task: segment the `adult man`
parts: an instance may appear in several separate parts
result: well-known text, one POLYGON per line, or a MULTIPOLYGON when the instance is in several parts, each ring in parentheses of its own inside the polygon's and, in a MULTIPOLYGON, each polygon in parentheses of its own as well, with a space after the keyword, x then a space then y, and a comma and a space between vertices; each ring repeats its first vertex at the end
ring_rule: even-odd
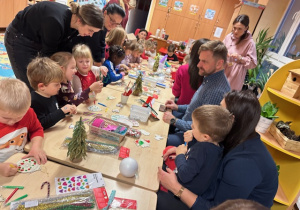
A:
POLYGON ((225 45, 220 41, 209 41, 201 46, 199 50, 199 64, 198 62, 199 74, 200 76, 204 76, 203 82, 194 95, 189 105, 178 105, 172 100, 168 100, 165 105, 170 109, 178 112, 185 113, 181 120, 177 118, 170 112, 165 112, 163 117, 163 121, 172 125, 176 127, 176 134, 169 134, 167 144, 167 146, 172 145, 177 146, 184 143, 183 138, 183 133, 188 130, 191 130, 192 118, 192 112, 198 107, 207 104, 218 105, 223 98, 224 94, 230 91, 230 86, 226 77, 224 73, 224 65, 226 64, 227 56, 227 49, 225 45))

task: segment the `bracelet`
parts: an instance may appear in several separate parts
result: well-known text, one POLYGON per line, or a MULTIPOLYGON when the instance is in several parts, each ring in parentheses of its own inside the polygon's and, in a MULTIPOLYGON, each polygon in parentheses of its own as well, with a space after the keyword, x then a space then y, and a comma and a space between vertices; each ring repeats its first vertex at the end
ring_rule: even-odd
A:
POLYGON ((177 196, 179 198, 181 198, 182 192, 184 191, 185 187, 181 186, 180 190, 178 191, 179 192, 174 195, 177 196))

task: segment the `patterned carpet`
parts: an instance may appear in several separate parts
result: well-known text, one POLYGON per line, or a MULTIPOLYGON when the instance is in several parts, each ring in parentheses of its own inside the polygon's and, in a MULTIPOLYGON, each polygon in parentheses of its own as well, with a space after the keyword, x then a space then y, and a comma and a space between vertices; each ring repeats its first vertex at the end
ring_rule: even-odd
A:
POLYGON ((0 78, 7 77, 15 78, 14 72, 12 70, 6 51, 4 44, 4 35, 2 32, 0 35, 0 78))

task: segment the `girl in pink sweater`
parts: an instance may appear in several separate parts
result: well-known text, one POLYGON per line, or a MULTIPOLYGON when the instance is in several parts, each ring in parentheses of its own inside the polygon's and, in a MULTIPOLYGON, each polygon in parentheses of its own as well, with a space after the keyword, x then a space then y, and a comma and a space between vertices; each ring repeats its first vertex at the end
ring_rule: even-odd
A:
POLYGON ((228 57, 227 64, 225 69, 225 73, 230 84, 232 90, 241 90, 245 79, 246 74, 248 69, 256 68, 257 62, 256 47, 251 34, 248 30, 249 26, 249 17, 246 15, 240 15, 233 21, 233 28, 231 33, 227 35, 223 41, 228 50, 228 57))
POLYGON ((179 67, 176 73, 176 77, 173 88, 172 87, 172 92, 175 97, 179 97, 177 104, 180 105, 189 104, 194 94, 201 84, 203 79, 204 78, 198 74, 199 70, 197 66, 199 62, 199 56, 198 51, 201 45, 210 40, 207 39, 199 39, 194 42, 192 48, 191 47, 190 59, 189 64, 186 64, 179 67))

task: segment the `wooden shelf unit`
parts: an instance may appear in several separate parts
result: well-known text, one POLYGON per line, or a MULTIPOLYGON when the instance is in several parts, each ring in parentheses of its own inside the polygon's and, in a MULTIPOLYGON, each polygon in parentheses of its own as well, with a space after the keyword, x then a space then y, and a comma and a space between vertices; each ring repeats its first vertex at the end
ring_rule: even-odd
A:
MULTIPOLYGON (((291 208, 293 206, 298 194, 300 190, 300 152, 285 150, 269 132, 263 133, 265 134, 260 134, 262 140, 265 144, 268 150, 272 156, 276 165, 280 165, 279 178, 279 185, 277 193, 274 199, 277 202, 291 208)), ((263 92, 259 100, 261 105, 262 105, 269 101, 276 103, 279 108, 279 110, 276 115, 280 117, 276 121, 282 120, 283 121, 292 121, 291 129, 295 131, 299 136, 300 132, 300 101, 286 95, 280 91, 289 73, 289 70, 299 68, 300 66, 300 60, 297 60, 285 65, 276 71, 271 77, 266 84, 263 92)))

